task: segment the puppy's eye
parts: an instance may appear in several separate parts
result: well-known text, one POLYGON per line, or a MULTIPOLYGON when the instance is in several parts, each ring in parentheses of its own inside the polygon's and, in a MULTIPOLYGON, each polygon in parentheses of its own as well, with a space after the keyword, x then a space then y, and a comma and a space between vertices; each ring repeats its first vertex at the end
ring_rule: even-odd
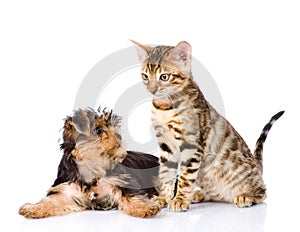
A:
POLYGON ((149 79, 148 75, 144 73, 141 73, 141 76, 144 81, 148 81, 149 79))
POLYGON ((99 127, 97 127, 93 130, 93 134, 96 135, 101 135, 106 132, 99 127))
POLYGON ((170 74, 165 73, 160 75, 160 80, 164 81, 168 81, 170 77, 170 74))

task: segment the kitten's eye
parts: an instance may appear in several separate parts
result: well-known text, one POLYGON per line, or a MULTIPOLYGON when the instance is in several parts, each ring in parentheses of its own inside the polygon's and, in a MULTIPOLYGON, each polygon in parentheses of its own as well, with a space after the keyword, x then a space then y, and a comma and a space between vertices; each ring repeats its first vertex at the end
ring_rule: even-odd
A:
POLYGON ((121 135, 117 133, 115 135, 120 141, 122 139, 121 135))
POLYGON ((148 75, 144 73, 141 74, 143 80, 146 81, 150 80, 149 79, 148 75))
POLYGON ((170 77, 170 74, 167 74, 165 73, 160 75, 160 80, 164 81, 168 81, 170 77))
POLYGON ((99 127, 97 127, 93 130, 93 134, 96 135, 101 135, 106 132, 99 127))

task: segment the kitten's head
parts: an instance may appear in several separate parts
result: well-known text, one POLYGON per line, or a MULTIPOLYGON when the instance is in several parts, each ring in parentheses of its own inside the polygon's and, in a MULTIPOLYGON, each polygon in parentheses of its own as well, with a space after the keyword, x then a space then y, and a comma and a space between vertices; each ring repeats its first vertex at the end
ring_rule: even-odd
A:
POLYGON ((175 46, 158 46, 154 47, 143 45, 133 41, 137 49, 138 57, 142 64, 141 73, 142 78, 143 82, 146 86, 148 91, 152 93, 153 95, 158 96, 168 95, 176 93, 181 92, 185 82, 186 82, 187 78, 191 78, 191 63, 192 59, 191 54, 191 48, 190 44, 184 41, 180 42, 175 46))

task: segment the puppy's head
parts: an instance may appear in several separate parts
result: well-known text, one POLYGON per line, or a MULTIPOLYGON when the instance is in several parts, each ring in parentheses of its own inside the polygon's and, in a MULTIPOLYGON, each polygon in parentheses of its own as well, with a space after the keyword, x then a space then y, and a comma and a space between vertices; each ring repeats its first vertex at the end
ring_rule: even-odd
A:
POLYGON ((124 158, 124 149, 122 149, 122 144, 120 132, 120 124, 121 118, 110 111, 105 110, 96 112, 90 109, 86 110, 80 109, 74 112, 73 116, 67 118, 64 125, 63 138, 63 143, 62 148, 67 147, 69 143, 70 151, 78 160, 82 160, 84 158, 91 160, 101 156, 107 156, 120 163, 124 158), (71 149, 71 145, 73 145, 73 149, 71 149))

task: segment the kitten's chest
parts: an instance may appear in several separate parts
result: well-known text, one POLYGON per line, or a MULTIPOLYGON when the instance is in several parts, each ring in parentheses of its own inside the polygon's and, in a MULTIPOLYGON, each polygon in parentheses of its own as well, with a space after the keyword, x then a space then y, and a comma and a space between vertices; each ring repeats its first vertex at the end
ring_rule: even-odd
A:
POLYGON ((152 111, 152 117, 151 119, 153 123, 159 122, 160 123, 167 126, 167 125, 173 121, 177 121, 178 124, 181 124, 181 118, 176 114, 175 110, 168 110, 166 111, 158 110, 155 108, 153 108, 152 111))
POLYGON ((193 124, 197 123, 198 119, 198 113, 199 115, 198 109, 195 109, 193 103, 187 99, 185 100, 180 98, 178 99, 154 99, 153 101, 152 116, 152 121, 159 121, 162 123, 166 124, 171 120, 176 120, 182 124, 189 124, 189 123, 193 124))
POLYGON ((156 132, 157 137, 163 133, 163 137, 169 140, 173 140, 173 142, 179 145, 181 144, 182 140, 189 140, 191 139, 195 141, 198 139, 200 130, 199 125, 199 121, 198 117, 197 112, 194 108, 188 107, 180 107, 173 109, 164 110, 153 107, 152 112, 152 124, 156 132), (194 138, 189 138, 192 136, 194 138))

